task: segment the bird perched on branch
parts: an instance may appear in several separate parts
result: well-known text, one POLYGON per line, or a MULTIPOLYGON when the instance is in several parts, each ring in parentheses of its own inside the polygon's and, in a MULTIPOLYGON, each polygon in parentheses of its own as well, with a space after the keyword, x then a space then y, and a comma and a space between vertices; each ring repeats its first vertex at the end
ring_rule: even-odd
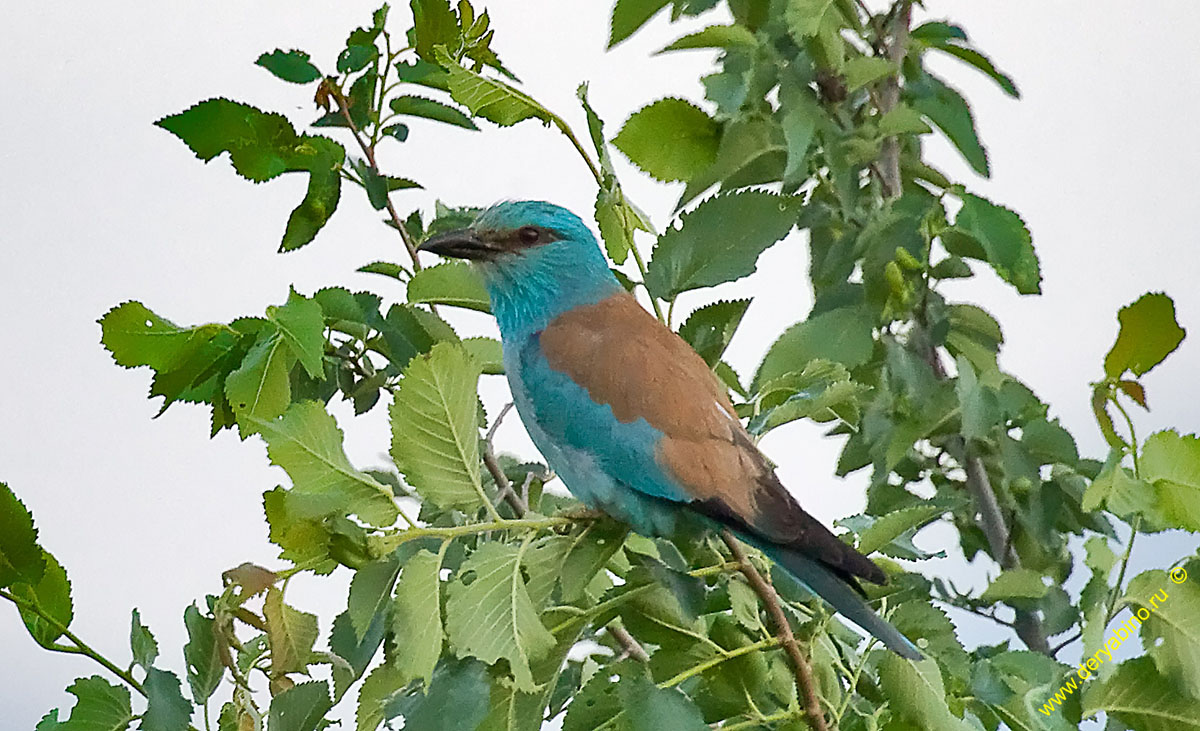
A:
POLYGON ((485 282, 502 337, 504 362, 515 405, 534 443, 571 492, 583 502, 631 525, 639 534, 671 537, 701 525, 729 527, 740 539, 760 549, 831 606, 905 658, 921 658, 914 645, 864 603, 857 580, 885 583, 885 573, 802 509, 785 489, 738 419, 723 385, 689 345, 639 306, 611 272, 594 236, 580 218, 559 206, 537 201, 504 202, 483 211, 469 228, 433 237, 420 249, 471 261, 485 282))

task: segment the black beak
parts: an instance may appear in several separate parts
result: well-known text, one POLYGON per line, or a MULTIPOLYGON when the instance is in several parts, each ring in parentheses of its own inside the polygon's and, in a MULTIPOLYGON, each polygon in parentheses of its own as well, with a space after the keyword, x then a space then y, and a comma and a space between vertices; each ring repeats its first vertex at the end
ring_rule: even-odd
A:
POLYGON ((452 231, 435 236, 427 240, 417 248, 421 251, 428 251, 442 256, 472 260, 480 260, 493 258, 501 249, 478 237, 470 228, 452 231))

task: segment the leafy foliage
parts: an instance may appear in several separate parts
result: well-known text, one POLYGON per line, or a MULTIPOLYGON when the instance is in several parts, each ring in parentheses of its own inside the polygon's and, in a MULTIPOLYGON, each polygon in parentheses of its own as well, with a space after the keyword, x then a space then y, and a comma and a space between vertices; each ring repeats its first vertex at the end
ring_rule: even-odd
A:
POLYGON ((256 63, 288 84, 314 84, 319 127, 352 143, 297 131, 285 117, 226 99, 210 99, 157 122, 206 162, 227 152, 235 173, 256 183, 306 172, 309 190, 286 224, 281 251, 307 245, 335 211, 344 181, 361 189, 410 256, 356 267, 404 283, 403 301, 331 286, 226 323, 179 326, 136 301, 118 305, 100 319, 102 343, 120 367, 152 369, 151 397, 209 407, 213 428, 257 437, 290 480, 262 494, 270 540, 279 548, 279 571, 246 564, 224 573, 222 590, 185 609, 182 675, 159 666, 166 653, 133 610, 128 661, 107 659, 73 633, 72 587, 62 566, 39 544, 31 513, 0 483, 0 597, 14 605, 33 640, 47 650, 89 656, 123 685, 96 676, 76 680, 68 719, 53 710, 36 727, 45 730, 191 729, 216 697, 219 730, 317 731, 353 700, 358 731, 401 720, 406 728, 532 731, 557 718, 565 729, 841 728, 846 729, 1066 729, 1101 713, 1111 729, 1190 729, 1200 691, 1200 593, 1179 576, 1200 576, 1200 558, 1124 578, 1137 535, 1172 528, 1200 533, 1200 440, 1168 429, 1138 440, 1128 406, 1150 404, 1142 377, 1180 346, 1186 335, 1166 294, 1148 294, 1119 312, 1120 331, 1092 388, 1092 407, 1110 453, 1091 459, 1038 396, 1000 364, 1000 323, 980 307, 947 299, 943 281, 969 279, 980 261, 1023 295, 1039 293, 1042 274, 1032 235, 1016 211, 980 197, 923 161, 923 136, 943 133, 977 174, 990 166, 966 99, 925 67, 929 54, 945 54, 974 67, 1015 98, 1017 86, 952 23, 934 20, 913 29, 907 1, 870 17, 848 1, 617 0, 607 43, 621 43, 670 6, 670 21, 724 7, 724 17, 662 50, 716 49, 701 104, 670 97, 645 103, 610 141, 583 84, 578 91, 591 152, 562 117, 526 93, 493 51, 490 18, 466 0, 411 0, 412 26, 395 39, 387 5, 349 34, 327 77, 303 50, 265 52, 256 63), (754 274, 759 256, 798 228, 807 238, 813 311, 778 334, 745 384, 723 358, 751 310, 749 300, 713 301, 695 308, 678 329, 732 393, 735 409, 755 438, 803 419, 826 425, 841 445, 836 475, 866 472, 866 509, 837 522, 844 539, 879 559, 893 581, 867 595, 928 657, 914 664, 865 641, 776 570, 777 600, 713 537, 673 541, 636 535, 551 489, 545 466, 493 450, 489 413, 477 394, 481 375, 503 373, 500 344, 489 337, 461 337, 441 315, 443 306, 489 312, 487 294, 468 264, 422 265, 415 247, 428 236, 470 224, 478 209, 437 204, 431 219, 399 202, 419 182, 379 169, 377 150, 409 140, 403 117, 441 122, 460 134, 537 119, 572 141, 597 183, 594 217, 615 271, 628 288, 643 290, 660 321, 673 326, 676 298, 754 274), (351 464, 329 404, 337 396, 362 415, 388 400, 391 466, 368 471, 351 464), (659 182, 683 183, 675 220, 660 231, 622 189, 610 145, 659 182), (352 571, 346 606, 323 639, 320 618, 288 602, 290 577, 352 571), (954 547, 988 574, 981 590, 962 591, 926 562, 954 547), (813 680, 800 682, 764 603, 775 602, 802 642, 813 680), (996 621, 1007 635, 995 646, 965 646, 953 621, 966 613, 996 621), (923 551, 913 539, 929 525, 953 545, 923 551), (1110 650, 1137 632, 1146 650, 1121 661, 1110 650), (1076 570, 1088 578, 1078 596, 1063 585, 1076 570), (646 263, 638 239, 657 239, 646 263), (821 719, 804 710, 810 691, 821 719))

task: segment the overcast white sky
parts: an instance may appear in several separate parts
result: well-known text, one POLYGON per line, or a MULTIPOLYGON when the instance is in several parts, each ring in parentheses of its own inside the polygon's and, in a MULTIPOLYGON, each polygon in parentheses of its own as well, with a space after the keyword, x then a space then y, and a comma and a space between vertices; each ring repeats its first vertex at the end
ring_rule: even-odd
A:
MULTIPOLYGON (((153 422, 157 404, 145 400, 151 373, 119 369, 100 347, 96 319, 117 303, 134 298, 179 324, 228 320, 284 301, 290 284, 305 293, 333 283, 400 298, 398 285, 353 269, 372 260, 403 258, 396 239, 354 190, 312 246, 285 256, 274 254, 287 214, 303 194, 302 177, 254 186, 234 176, 225 160, 202 166, 178 140, 150 123, 218 94, 287 114, 299 125, 311 119, 310 89, 283 84, 252 64, 259 52, 302 47, 328 69, 348 31, 367 20, 374 2, 23 3, 11 8, 0 28, 0 77, 8 109, 0 118, 0 319, 7 355, 0 363, 0 382, 7 383, 0 412, 0 475, 34 511, 42 541, 67 567, 74 586, 77 633, 120 662, 127 660, 128 610, 136 605, 161 641, 166 665, 181 670, 182 608, 220 586, 219 572, 247 560, 277 566, 261 512, 260 494, 286 478, 268 465, 262 445, 227 432, 209 442, 207 412, 181 404, 153 422)), ((1167 291, 1192 335, 1179 352, 1146 379, 1153 412, 1138 419, 1142 434, 1169 425, 1196 432, 1200 342, 1195 170, 1200 169, 1200 56, 1194 37, 1200 14, 1195 0, 1160 0, 1135 7, 1113 0, 971 2, 927 1, 931 16, 952 18, 1019 83, 1024 99, 1015 103, 965 66, 938 65, 973 103, 995 176, 979 181, 944 144, 931 144, 934 159, 973 190, 1020 211, 1033 232, 1044 275, 1044 295, 1022 298, 989 275, 949 292, 997 313, 1008 341, 1001 362, 1028 382, 1077 435, 1083 453, 1101 455, 1104 447, 1088 412, 1087 391, 1116 332, 1116 310, 1147 291, 1167 291)), ((583 130, 574 88, 585 79, 611 136, 630 112, 666 93, 701 101, 699 78, 712 59, 706 52, 649 56, 690 26, 670 27, 664 17, 612 52, 604 52, 609 1, 495 0, 487 4, 497 36, 494 46, 531 93, 583 130)), ((547 198, 587 215, 595 195, 592 181, 564 139, 532 123, 476 134, 418 121, 407 144, 393 147, 380 161, 387 172, 421 180, 428 190, 396 194, 399 209, 431 208, 435 196, 455 204, 486 204, 502 198, 547 198)), ((63 690, 73 677, 99 671, 85 660, 35 649, 11 608, 0 607, 0 730, 29 730, 50 707, 71 705, 63 690)), ((759 274, 719 292, 757 298, 730 357, 747 374, 776 335, 807 312, 804 239, 797 235, 763 255, 759 274)), ((839 445, 799 426, 764 439, 764 447, 808 509, 827 521, 861 510, 864 475, 841 482, 830 476, 839 445)), ((378 465, 388 443, 383 407, 357 421, 335 406, 357 465, 378 465)), ((296 581, 288 599, 328 621, 345 605, 344 588, 331 581, 296 581)), ((625 168, 626 190, 664 227, 677 194, 625 168)), ((1176 536, 1140 542, 1134 567, 1164 567, 1190 548, 1176 536)), ((534 457, 514 417, 504 427, 503 446, 534 457)), ((489 378, 483 393, 492 413, 507 400, 501 379, 489 378)), ((489 333, 494 325, 482 316, 459 319, 464 332, 489 333)), ((683 313, 717 295, 707 292, 685 299, 683 313)))

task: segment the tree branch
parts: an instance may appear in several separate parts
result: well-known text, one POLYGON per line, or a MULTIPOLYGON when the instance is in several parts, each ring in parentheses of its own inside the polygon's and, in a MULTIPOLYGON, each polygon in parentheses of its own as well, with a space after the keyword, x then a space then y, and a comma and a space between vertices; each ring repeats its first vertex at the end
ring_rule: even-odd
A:
MULTIPOLYGON (((878 38, 879 45, 887 49, 887 59, 898 67, 906 54, 911 22, 912 7, 910 0, 898 0, 898 12, 894 12, 895 18, 889 27, 891 39, 878 38)), ((892 136, 885 139, 881 148, 878 171, 885 198, 898 198, 902 192, 902 181, 899 160, 899 137, 892 136)), ((888 77, 883 83, 877 102, 877 107, 881 116, 895 108, 899 101, 900 90, 899 73, 898 68, 896 73, 888 77)))
POLYGON ((721 533, 722 539, 739 565, 740 569, 753 589, 765 606, 775 625, 779 640, 792 664, 798 693, 805 711, 806 720, 813 731, 829 731, 816 690, 816 685, 810 665, 801 652, 774 588, 766 581, 749 560, 740 543, 728 529, 723 529, 721 533))

